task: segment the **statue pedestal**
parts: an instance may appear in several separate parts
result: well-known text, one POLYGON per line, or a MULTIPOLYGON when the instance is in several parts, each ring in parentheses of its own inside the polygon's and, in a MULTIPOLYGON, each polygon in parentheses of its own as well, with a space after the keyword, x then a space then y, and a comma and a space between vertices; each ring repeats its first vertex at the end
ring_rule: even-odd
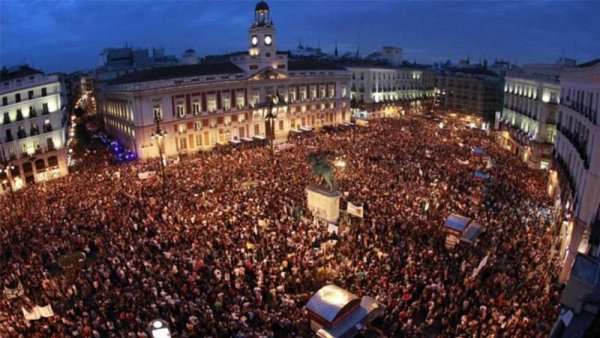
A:
POLYGON ((342 194, 338 191, 330 191, 319 186, 315 185, 310 185, 305 189, 307 196, 307 206, 314 216, 330 223, 336 223, 339 218, 339 201, 342 194))

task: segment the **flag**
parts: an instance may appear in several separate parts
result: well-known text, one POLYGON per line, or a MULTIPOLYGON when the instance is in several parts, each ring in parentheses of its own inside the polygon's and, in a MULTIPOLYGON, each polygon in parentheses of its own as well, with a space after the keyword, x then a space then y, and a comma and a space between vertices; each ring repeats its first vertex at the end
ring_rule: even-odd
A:
POLYGON ((253 250, 255 248, 255 244, 251 243, 252 242, 247 242, 246 244, 246 248, 249 250, 253 250))
POLYGON ((472 276, 471 274, 471 278, 473 278, 477 276, 482 268, 486 265, 489 255, 489 254, 483 258, 476 269, 474 270, 472 276))

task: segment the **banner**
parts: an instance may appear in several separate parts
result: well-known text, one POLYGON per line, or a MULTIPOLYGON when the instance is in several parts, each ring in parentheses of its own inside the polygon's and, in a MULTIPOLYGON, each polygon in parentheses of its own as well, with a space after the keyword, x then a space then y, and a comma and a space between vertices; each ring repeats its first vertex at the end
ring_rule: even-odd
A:
POLYGON ((26 320, 38 320, 43 317, 44 318, 46 318, 54 316, 54 313, 52 308, 50 304, 47 305, 43 307, 41 307, 36 305, 31 311, 27 311, 26 309, 22 307, 22 311, 24 316, 26 320))
POLYGON ((349 202, 348 201, 347 212, 350 214, 356 216, 360 218, 363 218, 363 212, 364 214, 363 205, 359 206, 357 206, 349 202))
POLYGON ((146 171, 148 172, 143 172, 138 174, 139 179, 141 180, 145 180, 155 176, 156 174, 156 172, 154 171, 146 171))

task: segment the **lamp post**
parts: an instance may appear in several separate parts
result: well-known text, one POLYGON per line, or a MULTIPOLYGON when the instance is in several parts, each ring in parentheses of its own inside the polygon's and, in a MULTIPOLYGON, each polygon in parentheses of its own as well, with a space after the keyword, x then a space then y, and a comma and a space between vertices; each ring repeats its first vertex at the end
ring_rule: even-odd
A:
POLYGON ((161 319, 156 319, 152 321, 151 321, 149 325, 149 330, 151 338, 172 338, 170 329, 165 321, 161 319))
POLYGON ((165 191, 165 184, 166 184, 164 167, 163 156, 163 139, 167 134, 166 130, 162 129, 160 125, 161 117, 157 114, 155 114, 154 119, 156 128, 150 137, 157 140, 157 145, 159 153, 159 163, 160 173, 162 180, 162 194, 164 199, 165 191))
POLYGON ((269 143, 270 149, 271 158, 273 162, 275 162, 274 153, 275 125, 275 121, 277 116, 277 112, 278 108, 276 106, 279 101, 279 94, 268 94, 267 98, 269 110, 265 118, 265 127, 267 139, 269 143))
POLYGON ((15 168, 15 166, 11 164, 7 161, 3 161, 1 165, 0 166, 0 174, 4 172, 7 178, 7 181, 3 181, 8 183, 9 188, 11 196, 12 206, 12 210, 14 217, 18 217, 17 214, 17 204, 13 186, 14 182, 12 178, 12 173, 11 173, 15 168))

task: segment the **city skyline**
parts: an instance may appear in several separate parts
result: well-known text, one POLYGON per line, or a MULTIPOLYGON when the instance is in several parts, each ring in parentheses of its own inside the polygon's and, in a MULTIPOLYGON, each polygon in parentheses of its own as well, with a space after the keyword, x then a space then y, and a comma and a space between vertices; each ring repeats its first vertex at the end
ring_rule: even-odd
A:
MULTIPOLYGON (((337 41, 339 52, 355 52, 359 43, 361 53, 366 54, 377 50, 383 45, 403 47, 405 60, 429 63, 470 57, 471 61, 500 58, 516 63, 550 63, 563 56, 586 62, 600 55, 600 46, 590 41, 600 41, 600 27, 594 24, 594 16, 600 11, 600 5, 592 2, 459 2, 361 2, 343 3, 335 1, 318 3, 312 1, 298 2, 270 1, 272 16, 279 35, 279 50, 294 50, 301 39, 303 44, 315 47, 320 46, 324 52, 331 53, 337 41)), ((1 5, 1 65, 8 66, 25 63, 47 71, 70 71, 95 68, 100 65, 100 53, 104 48, 128 45, 145 48, 164 47, 167 54, 179 57, 188 48, 194 48, 199 56, 245 50, 250 11, 255 1, 226 2, 164 1, 112 1, 103 3, 95 1, 47 2, 29 3, 5 0, 1 5), (132 22, 131 17, 141 18, 132 22)))

